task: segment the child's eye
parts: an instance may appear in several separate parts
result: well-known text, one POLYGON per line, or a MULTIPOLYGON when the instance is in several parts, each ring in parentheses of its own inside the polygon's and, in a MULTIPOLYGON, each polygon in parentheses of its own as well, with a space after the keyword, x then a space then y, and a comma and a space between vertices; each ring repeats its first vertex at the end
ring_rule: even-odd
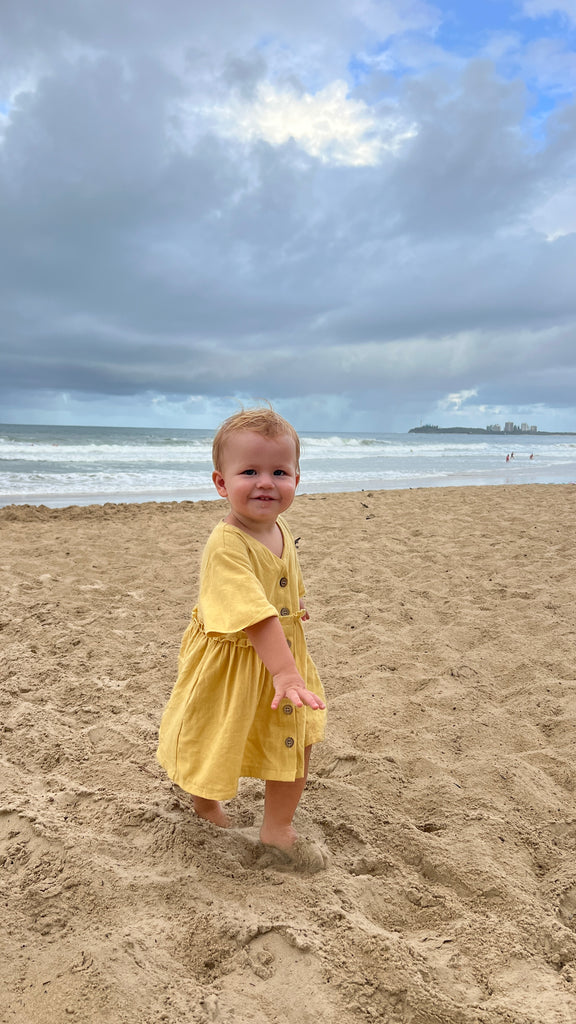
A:
POLYGON ((242 470, 242 475, 254 475, 256 471, 252 469, 247 469, 243 471, 242 470))
POLYGON ((286 475, 286 472, 284 470, 278 469, 274 471, 274 475, 277 476, 281 476, 286 475))

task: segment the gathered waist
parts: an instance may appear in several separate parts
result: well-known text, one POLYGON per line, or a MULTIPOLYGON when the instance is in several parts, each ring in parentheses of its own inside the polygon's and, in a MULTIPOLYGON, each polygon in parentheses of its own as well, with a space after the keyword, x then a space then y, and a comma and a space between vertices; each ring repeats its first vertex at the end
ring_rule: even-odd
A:
MULTIPOLYGON (((199 632, 208 640, 218 643, 231 643, 239 647, 253 647, 252 643, 243 631, 232 633, 207 633, 204 624, 198 615, 198 609, 196 606, 193 610, 189 628, 195 632, 199 632)), ((280 622, 285 628, 292 625, 296 622, 300 621, 305 613, 303 609, 300 609, 296 612, 286 614, 278 613, 278 617, 280 622)))

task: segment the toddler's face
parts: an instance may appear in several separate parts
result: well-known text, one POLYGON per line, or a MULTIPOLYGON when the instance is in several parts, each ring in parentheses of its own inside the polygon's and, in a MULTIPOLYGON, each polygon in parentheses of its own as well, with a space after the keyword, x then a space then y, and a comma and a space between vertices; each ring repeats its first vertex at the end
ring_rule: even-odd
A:
POLYGON ((233 512, 240 522, 253 526, 270 524, 292 504, 299 477, 297 470, 295 444, 292 437, 285 435, 269 439, 251 431, 238 431, 230 436, 224 445, 221 470, 213 472, 213 479, 219 494, 228 498, 233 512))

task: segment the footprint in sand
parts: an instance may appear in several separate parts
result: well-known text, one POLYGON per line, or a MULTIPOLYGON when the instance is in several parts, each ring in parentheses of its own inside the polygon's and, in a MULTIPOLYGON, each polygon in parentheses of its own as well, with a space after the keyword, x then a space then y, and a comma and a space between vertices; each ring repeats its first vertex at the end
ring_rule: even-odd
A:
POLYGON ((332 1024, 341 1018, 339 1009, 335 1002, 334 990, 323 976, 322 962, 313 951, 300 948, 286 935, 271 931, 252 940, 245 948, 245 957, 218 979, 216 991, 208 990, 200 1001, 208 1021, 217 1021, 221 1024, 231 1024, 239 1020, 239 1007, 243 1007, 240 1017, 256 1024, 268 1024, 272 1021, 312 1020, 317 1024, 332 1024))

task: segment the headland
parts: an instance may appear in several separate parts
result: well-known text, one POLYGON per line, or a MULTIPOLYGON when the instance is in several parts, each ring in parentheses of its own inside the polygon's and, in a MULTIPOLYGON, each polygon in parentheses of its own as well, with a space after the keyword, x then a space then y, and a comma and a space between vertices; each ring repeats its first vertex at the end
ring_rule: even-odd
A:
POLYGON ((524 430, 519 427, 515 427, 512 429, 496 429, 489 427, 484 428, 478 427, 445 427, 429 424, 425 424, 420 426, 411 428, 408 433, 433 434, 437 433, 450 434, 487 435, 494 437, 511 436, 516 438, 521 437, 548 436, 576 436, 576 432, 566 431, 546 431, 535 429, 524 430))

